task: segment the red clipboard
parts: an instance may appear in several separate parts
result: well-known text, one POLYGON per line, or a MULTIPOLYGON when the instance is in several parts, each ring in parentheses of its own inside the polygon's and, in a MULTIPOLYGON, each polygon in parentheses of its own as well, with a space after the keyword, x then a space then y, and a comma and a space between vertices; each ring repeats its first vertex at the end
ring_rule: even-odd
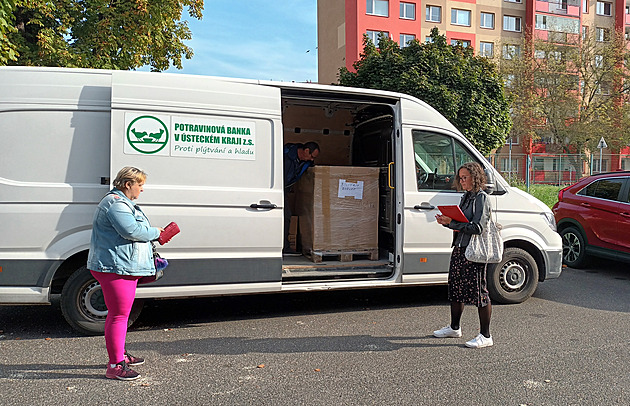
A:
POLYGON ((446 205, 444 206, 438 206, 438 209, 441 211, 442 215, 449 217, 453 220, 466 223, 469 221, 463 213, 458 205, 446 205))

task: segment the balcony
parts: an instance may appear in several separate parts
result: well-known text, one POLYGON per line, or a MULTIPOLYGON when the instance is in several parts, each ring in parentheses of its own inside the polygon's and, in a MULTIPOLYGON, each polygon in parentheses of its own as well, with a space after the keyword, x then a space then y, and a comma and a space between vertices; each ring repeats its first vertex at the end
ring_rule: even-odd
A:
POLYGON ((561 15, 573 16, 574 17, 579 17, 581 5, 580 0, 537 0, 535 5, 537 12, 543 12, 561 15))

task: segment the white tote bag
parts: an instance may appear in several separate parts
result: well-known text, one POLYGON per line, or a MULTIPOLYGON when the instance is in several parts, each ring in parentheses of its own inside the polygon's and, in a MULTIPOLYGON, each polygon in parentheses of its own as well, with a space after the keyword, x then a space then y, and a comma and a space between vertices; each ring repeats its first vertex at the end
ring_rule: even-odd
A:
MULTIPOLYGON (((491 213, 487 226, 483 228, 482 234, 473 234, 465 251, 465 256, 468 261, 479 263, 497 263, 501 262, 503 254, 503 241, 500 234, 501 225, 493 221, 491 213)), ((474 201, 473 203, 473 216, 474 214, 474 201)))

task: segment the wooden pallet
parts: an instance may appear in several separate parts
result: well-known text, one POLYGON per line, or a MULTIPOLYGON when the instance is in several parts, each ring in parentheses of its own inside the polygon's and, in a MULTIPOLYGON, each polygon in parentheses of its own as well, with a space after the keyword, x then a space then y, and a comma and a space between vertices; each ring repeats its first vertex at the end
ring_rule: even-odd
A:
POLYGON ((367 249, 365 250, 308 250, 310 251, 304 254, 309 257, 314 263, 321 263, 325 258, 328 260, 335 260, 343 262, 349 262, 364 259, 368 259, 372 261, 375 261, 379 259, 378 249, 367 249))

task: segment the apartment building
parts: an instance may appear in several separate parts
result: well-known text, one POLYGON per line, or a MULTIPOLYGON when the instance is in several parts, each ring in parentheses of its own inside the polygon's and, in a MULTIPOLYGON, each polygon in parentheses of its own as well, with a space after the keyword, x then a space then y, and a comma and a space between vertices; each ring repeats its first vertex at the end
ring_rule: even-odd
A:
MULTIPOLYGON (((383 32, 403 46, 411 39, 426 40, 432 28, 437 27, 453 44, 460 40, 464 46, 472 46, 477 54, 490 57, 508 57, 515 52, 520 52, 519 45, 526 34, 560 43, 578 43, 582 35, 595 32, 598 39, 605 40, 613 30, 623 30, 630 38, 630 0, 385 0, 318 0, 318 82, 324 84, 337 83, 339 68, 346 66, 350 70, 362 51, 363 34, 367 34, 376 44, 379 32, 383 32)), ((524 153, 545 154, 545 142, 538 142, 533 145, 522 145, 523 140, 510 140, 510 158, 501 156, 495 165, 503 172, 516 167, 518 171, 525 171, 524 153)), ((602 163, 602 170, 613 170, 623 166, 630 166, 630 157, 617 157, 602 163)), ((539 168, 556 168, 553 158, 537 157, 535 163, 531 157, 533 165, 539 168)))

